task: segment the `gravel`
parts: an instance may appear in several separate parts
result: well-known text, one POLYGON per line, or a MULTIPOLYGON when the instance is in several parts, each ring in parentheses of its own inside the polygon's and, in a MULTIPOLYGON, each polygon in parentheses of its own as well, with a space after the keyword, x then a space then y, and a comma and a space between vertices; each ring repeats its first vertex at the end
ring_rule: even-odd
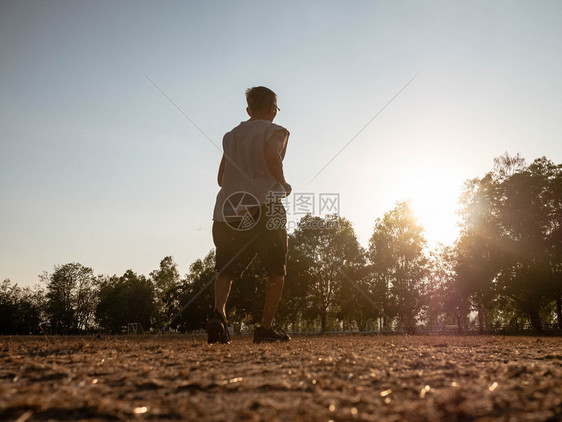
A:
POLYGON ((0 337, 0 420, 127 420, 136 419, 234 421, 244 420, 291 421, 295 420, 318 421, 340 420, 375 421, 562 421, 562 337, 432 336, 390 336, 334 336, 296 337, 290 343, 254 345, 248 336, 237 336, 231 345, 208 345, 203 337, 183 336, 123 336, 98 339, 87 337, 0 337))

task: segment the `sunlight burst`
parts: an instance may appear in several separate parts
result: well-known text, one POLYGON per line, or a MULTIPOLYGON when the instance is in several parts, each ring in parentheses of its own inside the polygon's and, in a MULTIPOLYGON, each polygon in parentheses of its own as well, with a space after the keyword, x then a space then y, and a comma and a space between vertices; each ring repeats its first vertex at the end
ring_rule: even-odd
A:
POLYGON ((423 227, 428 246, 433 247, 440 243, 447 245, 452 244, 458 236, 459 230, 457 223, 458 198, 462 190, 463 181, 462 177, 457 177, 457 172, 453 169, 448 168, 443 164, 431 165, 431 161, 425 161, 426 165, 421 165, 422 160, 401 167, 400 172, 395 178, 398 182, 389 188, 397 201, 407 200, 411 201, 412 210, 417 217, 419 222, 423 227))

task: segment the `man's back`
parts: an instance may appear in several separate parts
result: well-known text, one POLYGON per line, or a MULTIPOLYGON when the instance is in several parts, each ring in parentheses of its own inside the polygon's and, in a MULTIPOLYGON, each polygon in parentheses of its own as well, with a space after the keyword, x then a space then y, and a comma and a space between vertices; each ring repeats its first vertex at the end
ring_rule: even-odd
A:
POLYGON ((285 140, 275 147, 282 160, 285 154, 289 132, 283 127, 266 120, 249 120, 241 123, 223 137, 223 147, 225 158, 224 170, 220 181, 221 189, 218 194, 213 217, 214 221, 224 221, 222 210, 223 205, 229 196, 237 192, 244 192, 253 195, 261 205, 271 200, 272 194, 276 195, 280 192, 284 192, 284 188, 270 170, 265 157, 266 143, 279 139, 285 140))

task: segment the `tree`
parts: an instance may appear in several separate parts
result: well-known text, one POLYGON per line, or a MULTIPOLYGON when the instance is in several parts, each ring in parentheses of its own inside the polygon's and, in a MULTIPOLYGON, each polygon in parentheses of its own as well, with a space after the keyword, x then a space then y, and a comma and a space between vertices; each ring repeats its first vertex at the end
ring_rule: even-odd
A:
POLYGON ((51 328, 58 333, 73 333, 89 329, 93 326, 97 295, 93 270, 78 263, 69 263, 64 265, 56 266, 52 275, 45 274, 41 277, 47 282, 47 313, 51 328))
POLYGON ((495 166, 495 173, 491 172, 481 179, 476 178, 466 182, 464 191, 461 197, 461 207, 460 214, 463 220, 461 235, 456 244, 456 262, 455 271, 457 275, 457 291, 465 294, 478 314, 479 329, 481 334, 486 327, 490 328, 490 316, 497 296, 496 288, 497 276, 504 252, 499 239, 501 231, 501 223, 498 218, 498 175, 502 174, 508 177, 519 166, 524 162, 521 158, 513 159, 508 156, 502 156, 494 160, 495 166), (505 169, 501 166, 503 162, 507 163, 505 169))
POLYGON ((418 223, 407 202, 401 202, 391 211, 386 213, 383 217, 376 220, 374 232, 369 241, 368 256, 371 264, 372 276, 372 290, 379 293, 382 311, 383 326, 388 328, 395 314, 400 324, 407 330, 411 332, 415 330, 417 316, 421 308, 420 297, 420 287, 427 270, 427 260, 423 251, 426 243, 423 234, 423 228, 418 223))
POLYGON ((308 281, 311 279, 311 274, 313 259, 305 254, 302 248, 297 248, 297 240, 293 232, 288 237, 288 248, 287 271, 283 291, 283 296, 278 308, 276 319, 277 323, 284 325, 293 324, 294 327, 304 320, 311 320, 315 317, 306 314, 305 310, 310 308, 307 304, 307 293, 309 285, 308 281))
POLYGON ((292 244, 295 249, 294 253, 302 258, 308 266, 306 272, 308 276, 305 302, 304 317, 311 316, 320 319, 322 332, 326 330, 327 326, 328 314, 336 310, 336 295, 344 283, 354 282, 355 273, 357 268, 362 265, 363 255, 352 226, 350 222, 344 218, 336 215, 329 215, 323 218, 307 214, 299 221, 298 228, 294 231, 292 244))
POLYGON ((451 285, 454 278, 454 261, 452 248, 439 245, 435 250, 430 252, 428 262, 428 270, 422 282, 421 289, 422 293, 421 298, 423 318, 426 328, 434 329, 440 327, 445 321, 443 316, 454 314, 453 310, 453 306, 446 301, 447 288, 451 285))
MULTIPOLYGON (((488 313, 495 308, 494 304, 500 299, 504 308, 509 307, 505 299, 512 301, 516 308, 527 314, 534 329, 538 332, 543 331, 541 314, 549 315, 554 303, 562 305, 560 281, 561 243, 560 227, 562 219, 561 168, 543 157, 526 166, 523 158, 518 154, 514 157, 505 154, 494 160, 494 170, 480 179, 475 179, 467 183, 462 202, 463 230, 456 248, 458 257, 456 270, 459 283, 465 285, 464 290, 469 293, 478 312, 481 330, 487 323, 488 313)), ((557 306, 557 315, 560 322, 560 313, 557 306)))
POLYGON ((560 195, 556 193, 556 185, 560 179, 560 167, 543 157, 534 161, 531 165, 500 180, 499 197, 499 217, 502 229, 501 238, 503 249, 505 250, 503 266, 499 276, 499 287, 503 293, 515 301, 520 308, 527 312, 534 328, 537 332, 542 332, 541 310, 555 299, 558 283, 556 283, 556 268, 560 261, 560 256, 556 253, 559 244, 555 239, 560 226, 560 195))
POLYGON ((365 261, 365 252, 362 247, 360 250, 360 258, 357 263, 346 272, 344 282, 339 285, 336 295, 336 299, 337 311, 336 315, 342 322, 345 328, 357 329, 361 331, 366 331, 370 323, 376 321, 381 315, 381 307, 375 302, 376 295, 370 290, 370 273, 365 261))
MULTIPOLYGON (((228 302, 227 311, 230 321, 239 323, 254 324, 260 322, 263 311, 265 299, 265 282, 267 274, 257 255, 239 279, 234 280, 228 302)), ((279 320, 277 314, 277 322, 279 320)))
POLYGON ((180 283, 180 277, 177 265, 170 255, 160 261, 160 268, 149 273, 155 288, 156 303, 157 315, 155 319, 155 324, 161 327, 165 325, 179 310, 179 298, 177 293, 180 283))
POLYGON ((29 288, 21 288, 6 279, 0 285, 0 334, 4 335, 9 334, 36 334, 40 333, 40 325, 43 321, 43 312, 44 296, 43 291, 37 288, 33 290, 29 288))
POLYGON ((554 301, 558 326, 562 330, 562 164, 556 165, 544 157, 534 161, 531 165, 529 169, 532 173, 540 175, 544 185, 541 197, 544 207, 543 211, 546 215, 544 232, 545 238, 545 264, 548 268, 549 272, 546 276, 546 296, 554 301))
POLYGON ((180 309, 183 309, 172 324, 172 327, 184 331, 189 331, 203 329, 209 316, 213 310, 214 297, 213 288, 213 283, 216 277, 215 262, 215 253, 213 249, 202 259, 198 259, 190 265, 189 273, 187 274, 186 278, 181 280, 177 293, 180 304, 180 309))
POLYGON ((525 170, 526 166, 526 160, 518 153, 514 156, 510 156, 507 151, 504 154, 498 157, 494 158, 493 173, 497 176, 501 178, 507 178, 518 172, 525 170))
POLYGON ((127 326, 128 323, 141 323, 143 328, 147 330, 151 328, 153 320, 156 315, 155 290, 153 285, 149 279, 142 275, 138 275, 131 270, 127 270, 122 277, 112 276, 101 282, 99 297, 99 301, 95 312, 97 320, 102 327, 114 333, 120 333, 123 326, 127 326))

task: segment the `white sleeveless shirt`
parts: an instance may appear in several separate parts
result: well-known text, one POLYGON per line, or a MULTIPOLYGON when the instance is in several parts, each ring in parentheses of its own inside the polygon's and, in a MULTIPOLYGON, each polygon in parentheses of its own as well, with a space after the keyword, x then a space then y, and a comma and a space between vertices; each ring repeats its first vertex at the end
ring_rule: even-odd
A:
POLYGON ((279 146, 280 156, 284 158, 289 135, 289 131, 281 126, 265 120, 249 120, 242 123, 223 136, 223 149, 225 156, 225 162, 224 171, 221 182, 222 186, 217 196, 212 220, 219 221, 225 221, 222 210, 225 202, 230 195, 239 192, 251 193, 261 205, 272 201, 273 196, 279 199, 286 196, 284 188, 275 178, 267 166, 264 155, 266 142, 278 131, 283 131, 285 135, 285 142, 279 146))

